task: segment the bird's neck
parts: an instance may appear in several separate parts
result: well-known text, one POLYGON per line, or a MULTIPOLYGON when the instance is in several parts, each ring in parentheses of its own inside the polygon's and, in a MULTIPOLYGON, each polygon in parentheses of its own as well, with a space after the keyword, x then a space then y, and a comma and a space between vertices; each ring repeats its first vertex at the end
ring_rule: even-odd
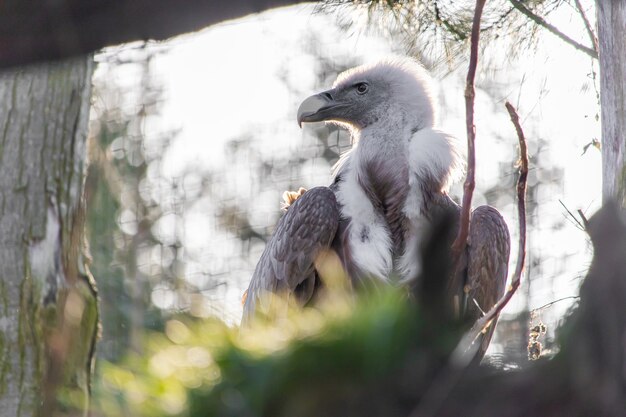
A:
POLYGON ((360 130, 355 130, 351 131, 354 151, 361 161, 384 160, 394 159, 396 157, 406 158, 411 131, 395 125, 381 124, 376 124, 360 130))
POLYGON ((383 125, 377 124, 361 130, 352 130, 353 146, 351 154, 360 184, 370 198, 387 208, 403 203, 410 189, 417 194, 420 213, 428 217, 433 208, 442 203, 447 206, 449 198, 442 188, 443 181, 449 176, 451 171, 456 169, 458 155, 453 144, 440 132, 429 129, 423 130, 421 134, 415 134, 419 129, 411 128, 409 123, 392 123, 383 125), (410 172, 420 172, 413 179, 414 183, 409 188, 410 172), (422 155, 429 155, 428 160, 422 160, 422 155), (440 162, 433 165, 433 161, 440 162))
POLYGON ((404 247, 405 223, 404 209, 409 189, 408 137, 403 132, 375 129, 369 130, 365 129, 360 131, 353 151, 355 160, 356 176, 358 184, 363 190, 377 212, 385 219, 391 235, 393 244, 393 252, 397 254, 402 253, 404 247))

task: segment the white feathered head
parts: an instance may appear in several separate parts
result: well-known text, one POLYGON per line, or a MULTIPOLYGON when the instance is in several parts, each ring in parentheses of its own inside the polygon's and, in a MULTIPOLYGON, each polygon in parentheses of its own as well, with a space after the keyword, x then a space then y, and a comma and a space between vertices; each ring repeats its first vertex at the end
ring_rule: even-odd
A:
POLYGON ((298 123, 307 122, 332 121, 347 125, 352 128, 363 129, 378 123, 399 123, 415 131, 434 126, 435 108, 433 95, 431 91, 431 80, 424 68, 415 60, 408 58, 391 58, 353 68, 339 75, 332 89, 320 93, 306 99, 301 105, 298 111, 298 123))

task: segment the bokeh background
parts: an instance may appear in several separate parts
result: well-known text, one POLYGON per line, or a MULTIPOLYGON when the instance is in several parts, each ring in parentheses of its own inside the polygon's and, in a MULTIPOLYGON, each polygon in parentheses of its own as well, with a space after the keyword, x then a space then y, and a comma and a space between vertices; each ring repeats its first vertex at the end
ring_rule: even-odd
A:
MULTIPOLYGON (((350 145, 346 132, 322 124, 298 127, 294 116, 301 100, 330 86, 340 71, 388 55, 413 55, 434 75, 439 105, 438 126, 465 139, 464 87, 467 68, 467 42, 455 35, 453 21, 448 31, 417 24, 419 16, 402 10, 391 14, 381 5, 348 6, 328 2, 324 6, 300 5, 226 22, 161 43, 137 43, 105 50, 97 56, 89 142, 89 167, 87 179, 88 229, 93 272, 99 288, 103 337, 98 346, 98 373, 132 353, 142 355, 148 332, 163 332, 173 317, 216 317, 233 327, 239 323, 241 298, 266 241, 281 214, 280 201, 283 191, 330 183, 330 168, 350 145)), ((477 133, 477 185, 473 204, 492 204, 504 214, 512 233, 512 255, 517 251, 517 225, 514 183, 516 179, 517 139, 503 104, 508 99, 518 108, 528 141, 531 163, 528 187, 528 256, 523 285, 503 313, 490 353, 491 361, 522 368, 526 363, 529 326, 542 321, 548 330, 543 340, 547 353, 555 349, 554 330, 576 301, 579 285, 591 259, 590 247, 575 211, 592 214, 601 204, 600 153, 595 144, 600 135, 597 68, 590 58, 528 21, 488 11, 477 83, 476 117, 477 133)), ((543 11, 557 27, 583 43, 587 37, 576 9, 564 1, 545 1, 543 11)), ((443 12, 451 16, 464 9, 450 1, 443 12)), ((457 201, 462 188, 456 184, 451 193, 457 201)), ((595 15, 590 3, 587 16, 595 15)))

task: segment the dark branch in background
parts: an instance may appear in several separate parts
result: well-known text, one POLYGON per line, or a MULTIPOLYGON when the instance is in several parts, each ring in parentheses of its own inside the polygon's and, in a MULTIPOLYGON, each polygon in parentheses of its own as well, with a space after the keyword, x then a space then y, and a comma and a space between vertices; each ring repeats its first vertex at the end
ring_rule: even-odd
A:
POLYGON ((474 324, 468 333, 464 337, 459 346, 463 351, 457 353, 461 354, 467 351, 481 333, 487 329, 510 300, 520 285, 526 254, 526 204, 525 200, 528 169, 528 159, 526 142, 524 134, 519 121, 519 117, 514 107, 507 101, 505 105, 517 132, 520 150, 519 169, 519 175, 517 183, 518 214, 519 228, 519 243, 516 267, 509 286, 506 292, 490 310, 474 324))
POLYGON ((435 21, 443 25, 449 32, 455 36, 458 41, 463 41, 467 38, 466 34, 458 30, 455 26, 450 23, 448 19, 442 17, 439 6, 437 1, 435 0, 434 3, 435 21))
POLYGON ((598 59, 598 55, 597 51, 579 43, 563 33, 557 28, 549 23, 540 16, 536 15, 521 2, 517 0, 509 0, 514 7, 538 25, 543 27, 561 39, 575 48, 587 54, 593 58, 598 59))
MULTIPOLYGON (((563 202, 559 198, 559 202, 566 211, 569 216, 574 223, 573 223, 579 230, 583 231, 586 229, 585 225, 580 222, 576 217, 563 202)), ((567 215, 566 218, 567 220, 567 215)))
POLYGON ((462 202, 458 235, 453 243, 452 248, 454 258, 455 272, 458 267, 460 255, 466 246, 469 232, 471 207, 472 197, 475 185, 475 139, 476 131, 474 123, 474 106, 475 92, 474 83, 478 59, 478 50, 480 31, 480 24, 482 13, 486 0, 477 0, 472 26, 471 39, 470 59, 468 72, 466 82, 465 97, 466 117, 467 143, 468 148, 467 163, 467 171, 462 202))
POLYGON ((593 48, 596 53, 598 53, 599 49, 598 39, 586 14, 579 0, 575 0, 576 7, 584 23, 591 42, 592 42, 593 48))
POLYGON ((162 40, 177 35, 198 30, 210 25, 277 7, 301 3, 303 0, 231 0, 227 1, 183 0, 172 1, 168 0, 64 0, 60 1, 16 0, 0 2, 0 68, 62 58, 93 52, 104 47, 132 41, 153 39, 162 40))
POLYGON ((581 209, 578 209, 577 211, 579 215, 584 226, 584 230, 588 230, 589 226, 589 222, 584 213, 581 209))
MULTIPOLYGON (((583 231, 587 231, 589 226, 588 221, 584 213, 581 209, 576 210, 581 219, 580 222, 571 210, 559 199, 559 202, 566 211, 569 217, 573 223, 579 230, 583 231)), ((567 220, 569 218, 564 215, 567 220)))

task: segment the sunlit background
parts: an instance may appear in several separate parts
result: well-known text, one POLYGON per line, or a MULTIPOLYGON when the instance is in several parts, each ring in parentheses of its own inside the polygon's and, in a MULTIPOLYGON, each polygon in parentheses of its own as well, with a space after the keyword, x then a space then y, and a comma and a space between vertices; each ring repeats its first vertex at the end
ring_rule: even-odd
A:
MULTIPOLYGON (((106 50, 97 57, 89 151, 90 165, 87 182, 90 245, 101 298, 103 335, 97 351, 100 358, 116 362, 130 349, 141 353, 146 329, 162 330, 169 316, 182 312, 198 317, 216 316, 230 324, 237 324, 241 314, 241 298, 266 241, 280 215, 280 198, 284 190, 330 184, 330 168, 350 143, 346 133, 324 125, 298 127, 295 118, 299 103, 313 93, 329 87, 340 71, 391 54, 410 54, 418 56, 437 81, 439 127, 465 139, 464 89, 467 64, 465 49, 453 51, 434 37, 416 37, 407 43, 405 38, 367 20, 365 11, 299 5, 224 23, 162 43, 134 44, 106 50)), ((531 156, 528 196, 528 257, 524 283, 503 314, 491 355, 514 364, 525 360, 529 322, 542 321, 548 325, 547 346, 560 319, 573 304, 592 254, 576 210, 591 214, 601 205, 601 154, 593 143, 600 135, 597 69, 590 58, 548 33, 532 31, 533 41, 517 41, 509 31, 484 43, 477 81, 476 119, 477 131, 477 185, 473 204, 492 204, 503 213, 512 233, 512 265, 516 262, 517 224, 514 182, 516 178, 517 138, 503 104, 508 99, 519 109, 531 156), (565 298, 545 308, 541 306, 565 298)), ((583 24, 573 7, 560 7, 549 15, 552 23, 582 43, 586 38, 583 24)), ((453 188, 453 197, 458 201, 460 185, 453 188)))

